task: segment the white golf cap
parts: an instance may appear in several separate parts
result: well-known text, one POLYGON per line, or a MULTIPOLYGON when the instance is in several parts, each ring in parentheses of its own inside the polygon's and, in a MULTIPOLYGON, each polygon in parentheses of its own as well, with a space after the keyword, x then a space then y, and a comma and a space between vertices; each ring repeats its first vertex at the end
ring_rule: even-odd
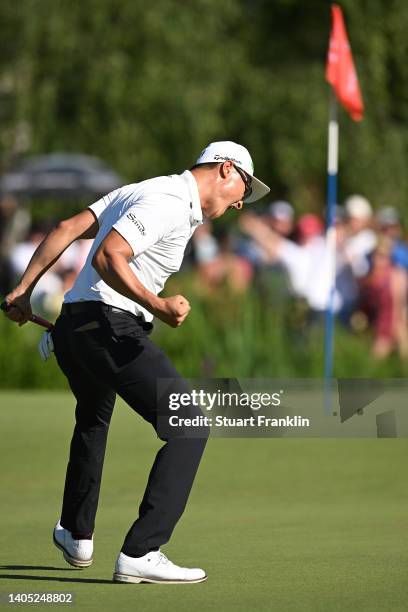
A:
POLYGON ((251 177, 252 181, 252 191, 251 195, 244 199, 248 203, 254 202, 269 193, 270 188, 254 176, 254 167, 252 159, 247 149, 243 146, 231 141, 212 142, 204 149, 197 160, 196 165, 208 163, 222 163, 226 161, 232 161, 238 167, 251 177))
POLYGON ((372 208, 368 200, 364 197, 360 195, 355 194, 350 196, 346 199, 344 204, 346 212, 349 217, 358 219, 363 220, 369 220, 372 216, 373 213, 372 208))

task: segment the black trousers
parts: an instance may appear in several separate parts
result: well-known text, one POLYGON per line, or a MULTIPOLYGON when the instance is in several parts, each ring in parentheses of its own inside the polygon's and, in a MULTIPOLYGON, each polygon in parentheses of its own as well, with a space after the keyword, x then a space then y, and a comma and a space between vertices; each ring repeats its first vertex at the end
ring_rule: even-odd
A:
MULTIPOLYGON (((76 423, 71 444, 65 484, 61 522, 62 526, 75 534, 91 534, 94 530, 108 431, 117 393, 139 414, 152 425, 165 444, 156 455, 139 510, 139 514, 126 536, 121 552, 130 556, 140 556, 157 549, 168 541, 178 520, 183 513, 208 436, 208 430, 202 427, 198 436, 191 437, 163 435, 159 429, 160 402, 165 406, 158 394, 157 379, 169 379, 168 392, 185 392, 189 389, 168 358, 148 337, 153 326, 130 314, 98 302, 87 302, 64 306, 55 326, 53 337, 58 364, 66 376, 76 400, 76 423)), ((183 406, 183 416, 193 417, 201 414, 196 406, 183 406)))

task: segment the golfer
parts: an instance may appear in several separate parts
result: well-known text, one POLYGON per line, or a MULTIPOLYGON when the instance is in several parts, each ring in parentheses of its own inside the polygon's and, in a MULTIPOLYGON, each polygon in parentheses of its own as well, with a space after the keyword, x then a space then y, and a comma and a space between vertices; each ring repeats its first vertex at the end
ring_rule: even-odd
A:
MULTIPOLYGON (((54 529, 53 540, 69 563, 77 567, 87 567, 93 562, 93 535, 108 431, 117 393, 154 428, 165 443, 156 455, 139 510, 139 515, 129 530, 117 559, 113 579, 118 582, 195 583, 207 579, 204 569, 179 567, 167 559, 160 549, 169 539, 185 507, 208 436, 206 429, 200 437, 168 436, 160 432, 158 380, 170 380, 167 391, 187 389, 186 385, 168 358, 149 338, 154 317, 173 327, 181 326, 191 310, 188 300, 181 295, 164 298, 159 295, 168 277, 180 269, 186 244, 204 217, 215 220, 231 208, 241 209, 244 202, 252 202, 267 194, 270 189, 255 177, 251 156, 245 147, 229 141, 212 143, 202 152, 193 168, 178 175, 162 176, 117 189, 75 216, 59 223, 37 248, 19 284, 6 298, 9 319, 24 325, 31 315, 30 296, 39 279, 73 241, 85 238, 95 238, 88 258, 73 287, 65 296, 62 310, 52 333, 46 332, 41 344, 44 355, 54 350, 58 363, 68 380, 76 401, 75 424, 66 476, 61 517, 54 529)), ((198 409, 193 405, 183 407, 183 415, 194 416, 198 409)))

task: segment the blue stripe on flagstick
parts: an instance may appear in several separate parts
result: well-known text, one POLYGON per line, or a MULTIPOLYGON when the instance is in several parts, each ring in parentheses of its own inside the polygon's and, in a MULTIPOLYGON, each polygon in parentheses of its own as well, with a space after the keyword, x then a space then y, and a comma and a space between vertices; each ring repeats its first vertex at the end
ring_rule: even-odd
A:
POLYGON ((334 224, 335 214, 335 209, 337 202, 337 174, 332 174, 328 173, 327 194, 327 229, 331 228, 334 224))
MULTIPOLYGON (((326 413, 331 414, 332 406, 332 393, 331 384, 333 376, 333 363, 334 341, 334 308, 335 282, 330 289, 330 293, 328 302, 328 306, 326 310, 325 325, 324 368, 325 390, 325 403, 326 413)), ((335 209, 337 201, 337 174, 332 174, 328 173, 327 196, 327 230, 333 227, 335 218, 335 209)))

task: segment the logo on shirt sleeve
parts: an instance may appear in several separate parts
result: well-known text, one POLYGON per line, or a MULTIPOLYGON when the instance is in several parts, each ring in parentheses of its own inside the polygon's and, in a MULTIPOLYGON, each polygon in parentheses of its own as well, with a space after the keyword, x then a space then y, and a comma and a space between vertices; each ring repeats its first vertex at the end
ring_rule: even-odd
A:
POLYGON ((146 233, 144 225, 141 223, 133 213, 128 213, 126 216, 137 228, 142 235, 145 236, 146 233))

